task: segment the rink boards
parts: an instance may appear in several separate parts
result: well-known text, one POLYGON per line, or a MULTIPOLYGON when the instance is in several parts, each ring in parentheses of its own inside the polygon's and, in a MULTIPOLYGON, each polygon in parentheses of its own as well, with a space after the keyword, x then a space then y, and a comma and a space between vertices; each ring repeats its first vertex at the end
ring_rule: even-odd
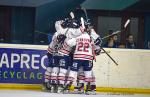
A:
MULTIPOLYGON (((93 68, 96 77, 97 91, 102 92, 117 92, 138 93, 143 93, 150 94, 150 50, 143 50, 115 49, 108 49, 107 47, 106 51, 108 51, 111 56, 118 62, 119 66, 116 66, 109 58, 106 54, 102 53, 101 55, 97 56, 96 62, 94 62, 94 70, 93 68)), ((37 90, 41 90, 42 86, 40 85, 43 81, 44 72, 47 65, 47 61, 46 52, 47 46, 37 45, 24 45, 4 44, 0 44, 0 88, 3 89, 13 88, 14 89, 26 89, 37 90)))

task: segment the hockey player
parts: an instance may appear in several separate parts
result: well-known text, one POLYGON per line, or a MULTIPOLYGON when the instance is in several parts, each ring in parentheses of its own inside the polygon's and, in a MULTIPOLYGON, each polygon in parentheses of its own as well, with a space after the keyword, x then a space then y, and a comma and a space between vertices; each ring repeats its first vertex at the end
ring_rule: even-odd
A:
POLYGON ((81 27, 80 24, 76 23, 77 22, 71 21, 69 25, 67 24, 70 28, 69 27, 68 33, 64 33, 66 34, 66 38, 61 49, 58 50, 59 54, 61 54, 63 56, 61 60, 60 59, 60 64, 59 69, 60 67, 60 73, 59 71, 58 77, 59 83, 58 92, 65 92, 63 91, 69 88, 69 86, 65 86, 64 83, 65 85, 65 81, 67 81, 67 77, 66 77, 68 70, 68 66, 71 65, 72 59, 72 57, 70 55, 74 54, 70 52, 72 52, 72 49, 69 45, 68 47, 67 41, 68 41, 73 38, 75 38, 81 35, 82 33, 82 29, 85 29, 81 27))
MULTIPOLYGON (((92 74, 92 70, 91 72, 92 68, 93 52, 93 44, 89 35, 87 34, 89 33, 84 32, 82 35, 76 38, 74 38, 69 41, 68 42, 69 46, 76 46, 73 58, 73 63, 71 67, 71 70, 69 76, 70 81, 72 81, 73 83, 74 79, 76 81, 77 79, 77 73, 79 69, 79 67, 81 67, 82 66, 84 71, 85 77, 85 81, 87 85, 90 81, 91 83, 92 74)), ((78 86, 77 85, 75 81, 74 84, 74 86, 78 86)))
POLYGON ((63 59, 63 55, 59 53, 58 52, 60 48, 61 50, 62 46, 62 45, 66 37, 64 34, 64 33, 68 31, 66 28, 64 28, 62 29, 57 31, 58 35, 57 36, 57 43, 56 41, 57 44, 55 46, 55 52, 53 54, 53 64, 52 62, 53 66, 51 76, 51 80, 52 90, 51 88, 52 91, 50 92, 57 92, 57 90, 59 82, 58 79, 59 81, 58 76, 58 75, 60 71, 60 66, 63 66, 64 62, 65 61, 61 59, 63 59))
POLYGON ((57 77, 58 69, 58 64, 60 63, 56 62, 59 60, 60 56, 57 55, 58 47, 59 49, 61 45, 60 40, 64 39, 64 36, 61 34, 63 33, 67 30, 65 29, 63 29, 61 25, 63 23, 62 19, 61 21, 57 21, 55 24, 56 31, 54 35, 53 36, 52 41, 49 45, 47 50, 48 62, 49 66, 47 68, 45 73, 45 77, 44 88, 48 90, 51 90, 51 85, 53 81, 53 84, 55 80, 55 83, 57 79, 56 75, 57 77))
MULTIPOLYGON (((78 70, 79 72, 79 67, 81 67, 82 66, 84 71, 85 79, 83 77, 79 77, 79 78, 81 82, 81 79, 85 81, 89 88, 89 83, 95 82, 93 81, 96 79, 94 79, 92 70, 93 62, 92 63, 94 56, 95 58, 95 54, 94 49, 95 51, 94 44, 90 36, 87 32, 82 32, 84 33, 80 36, 76 38, 74 38, 68 41, 68 45, 71 46, 75 46, 76 44, 76 48, 74 54, 73 60, 73 64, 71 68, 71 70, 69 76, 69 80, 72 81, 75 79, 76 80, 78 70)), ((91 86, 95 85, 93 84, 94 85, 90 85, 90 89, 94 90, 94 92, 96 87, 92 88, 94 87, 91 87, 91 86)), ((81 84, 81 87, 84 88, 84 84, 81 84)), ((77 84, 78 83, 74 82, 74 85, 77 86, 77 84)), ((67 84, 72 83, 68 81, 67 84)), ((96 35, 95 31, 94 34, 95 35, 96 35)), ((97 51, 99 49, 98 47, 97 51)))
MULTIPOLYGON (((80 29, 78 28, 79 26, 76 27, 75 25, 73 26, 77 28, 70 28, 70 30, 73 30, 69 32, 68 30, 68 33, 66 35, 67 37, 63 45, 63 46, 59 51, 59 53, 63 55, 64 56, 60 63, 61 63, 60 70, 59 74, 58 79, 60 83, 60 88, 59 86, 60 90, 61 91, 66 79, 65 78, 67 72, 68 66, 70 64, 66 63, 70 61, 67 61, 71 59, 69 55, 71 50, 70 46, 68 46, 67 41, 69 41, 69 39, 75 38, 81 35, 82 35, 82 32, 83 34, 85 28, 84 26, 80 26, 80 29), (63 62, 63 66, 62 64, 63 62)), ((83 90, 83 84, 84 86, 83 82, 84 83, 83 73, 82 72, 82 76, 80 72, 79 77, 79 83, 82 83, 80 84, 79 84, 83 90)), ((93 37, 96 38, 98 35, 94 32, 93 28, 91 32, 93 37)), ((93 79, 93 83, 94 81, 96 79, 93 79)))
POLYGON ((46 89, 51 90, 51 86, 50 86, 52 78, 51 75, 55 75, 52 73, 55 73, 53 72, 57 70, 56 60, 55 62, 56 58, 57 59, 56 55, 59 44, 58 45, 57 35, 56 34, 58 33, 55 33, 52 39, 52 41, 48 47, 47 51, 48 61, 48 66, 45 73, 45 81, 44 86, 45 84, 46 89))
MULTIPOLYGON (((96 56, 100 55, 101 49, 101 47, 100 47, 102 43, 102 41, 99 35, 99 38, 92 26, 87 26, 86 30, 87 28, 87 33, 88 31, 90 35, 92 39, 92 40, 94 43, 94 54, 93 52, 94 56, 93 54, 95 60, 93 61, 96 61, 96 56)), ((96 82, 94 73, 92 70, 92 79, 90 83, 89 82, 89 86, 87 86, 86 91, 87 94, 96 94, 96 82)))
POLYGON ((45 90, 51 90, 50 84, 51 76, 52 68, 53 68, 52 64, 53 58, 53 54, 55 50, 55 46, 57 42, 56 35, 57 34, 53 35, 52 40, 52 41, 49 45, 47 51, 48 63, 48 67, 46 69, 45 76, 44 89, 45 90))
POLYGON ((70 54, 72 50, 73 49, 69 46, 68 46, 66 42, 68 41, 68 37, 67 39, 65 39, 64 43, 61 49, 59 50, 58 51, 59 54, 63 56, 60 60, 59 65, 59 71, 58 78, 59 84, 58 89, 58 93, 60 93, 64 92, 63 89, 64 89, 64 85, 66 81, 66 76, 68 69, 68 68, 71 64, 71 62, 72 58, 71 58, 70 54))
MULTIPOLYGON (((53 90, 50 92, 55 92, 58 90, 54 89, 55 87, 56 88, 58 84, 58 80, 62 79, 61 74, 62 76, 62 72, 65 72, 61 69, 63 68, 67 69, 67 64, 69 63, 68 59, 69 61, 69 56, 66 56, 66 54, 64 54, 63 49, 61 49, 62 44, 63 44, 66 37, 67 36, 68 38, 66 39, 73 38, 71 37, 75 35, 74 34, 76 30, 77 29, 74 29, 80 27, 73 22, 72 24, 70 20, 67 20, 67 22, 60 20, 62 21, 57 21, 55 24, 56 31, 57 31, 54 35, 52 41, 49 46, 48 50, 48 54, 49 64, 50 64, 52 65, 48 67, 46 72, 45 73, 45 78, 46 83, 51 84, 51 88, 54 88, 50 90, 53 90), (75 28, 69 28, 70 26, 75 28), (60 74, 58 78, 58 73, 60 74), (69 25, 68 22, 68 21, 69 21, 69 25), (59 54, 58 52, 59 49, 59 54), (60 70, 58 69, 61 68, 60 70), (54 57, 51 57, 52 56, 54 57)), ((65 45, 66 44, 62 45, 65 46, 65 45)), ((60 84, 62 82, 61 80, 60 84)))
POLYGON ((68 41, 73 38, 80 36, 82 33, 79 27, 81 27, 77 24, 78 25, 74 25, 74 22, 71 27, 71 29, 70 27, 67 34, 66 32, 66 38, 63 44, 61 49, 58 50, 58 53, 62 55, 64 57, 61 58, 59 64, 60 62, 60 67, 59 65, 60 70, 58 75, 59 85, 58 89, 58 93, 66 92, 67 89, 69 89, 69 86, 65 86, 65 82, 67 81, 67 76, 66 76, 68 72, 69 67, 72 63, 72 59, 73 49, 67 44, 67 40, 68 41))

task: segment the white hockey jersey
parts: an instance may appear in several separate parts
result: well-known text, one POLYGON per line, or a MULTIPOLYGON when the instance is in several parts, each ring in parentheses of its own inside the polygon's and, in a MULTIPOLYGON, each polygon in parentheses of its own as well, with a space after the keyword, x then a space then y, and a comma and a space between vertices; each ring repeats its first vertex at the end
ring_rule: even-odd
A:
MULTIPOLYGON (((84 32, 84 28, 82 26, 79 28, 65 28, 65 29, 61 27, 61 23, 64 21, 62 20, 58 21, 55 22, 55 27, 56 31, 62 34, 64 34, 68 37, 66 38, 72 39, 70 38, 75 38, 79 36, 84 32)), ((92 29, 91 30, 90 36, 95 40, 100 36, 94 31, 96 30, 92 29)))
MULTIPOLYGON (((68 32, 66 34, 67 38, 72 39, 70 38, 75 38, 79 36, 83 33, 84 33, 84 28, 83 30, 81 26, 80 28, 75 29, 77 28, 69 28, 68 32)), ((95 31, 94 29, 89 30, 91 31, 90 34, 91 38, 95 41, 98 37, 100 37, 95 31)))
POLYGON ((73 28, 69 28, 67 32, 66 33, 66 37, 67 37, 64 42, 62 46, 63 47, 59 49, 58 52, 59 53, 62 55, 70 56, 69 55, 72 50, 72 47, 69 46, 67 42, 68 41, 73 38, 75 38, 81 35, 82 33, 79 27, 78 29, 73 28))
POLYGON ((69 56, 69 55, 72 50, 72 46, 71 48, 67 43, 68 39, 65 39, 64 44, 63 42, 62 49, 61 47, 58 51, 59 54, 69 56))
POLYGON ((68 41, 67 40, 67 44, 71 47, 76 46, 76 50, 75 48, 73 59, 84 60, 93 60, 94 56, 94 44, 91 39, 88 33, 84 32, 86 33, 84 33, 78 37, 77 38, 73 38, 68 41))
POLYGON ((56 46, 60 46, 59 42, 58 44, 57 36, 62 33, 58 32, 55 32, 54 36, 53 34, 52 40, 48 47, 47 52, 51 54, 53 54, 53 52, 56 52, 56 46))
MULTIPOLYGON (((53 53, 55 51, 55 47, 58 43, 57 38, 58 35, 62 34, 66 35, 67 38, 62 46, 63 47, 59 49, 61 50, 58 50, 59 53, 65 55, 69 55, 70 51, 71 51, 71 47, 68 45, 66 41, 67 41, 73 38, 76 38, 83 34, 84 30, 84 29, 81 28, 83 27, 77 28, 65 28, 65 29, 61 27, 61 25, 62 21, 56 21, 55 26, 57 32, 55 33, 52 39, 52 41, 49 46, 47 50, 49 53, 53 53)), ((98 36, 94 30, 93 28, 91 31, 91 35, 92 39, 96 40, 99 36, 98 36)))

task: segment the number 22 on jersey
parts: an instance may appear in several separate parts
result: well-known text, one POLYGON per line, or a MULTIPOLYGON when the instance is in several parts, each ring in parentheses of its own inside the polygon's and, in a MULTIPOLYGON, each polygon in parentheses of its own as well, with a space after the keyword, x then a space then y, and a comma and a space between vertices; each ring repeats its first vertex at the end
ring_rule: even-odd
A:
POLYGON ((77 51, 84 52, 89 52, 89 46, 90 48, 89 43, 86 43, 85 41, 85 43, 81 41, 78 43, 77 51))

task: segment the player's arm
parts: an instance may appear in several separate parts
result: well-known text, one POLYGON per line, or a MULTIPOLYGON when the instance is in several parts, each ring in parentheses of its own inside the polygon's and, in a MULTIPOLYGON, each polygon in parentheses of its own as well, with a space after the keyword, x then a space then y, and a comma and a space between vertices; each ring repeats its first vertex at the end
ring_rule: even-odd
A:
POLYGON ((62 42, 66 39, 66 35, 61 32, 64 32, 60 30, 60 31, 55 32, 54 37, 53 35, 52 41, 54 41, 58 43, 62 42))
POLYGON ((68 28, 61 27, 63 26, 61 25, 65 22, 62 20, 58 20, 60 21, 56 21, 55 24, 55 28, 57 32, 54 33, 56 34, 54 34, 57 39, 58 42, 62 42, 66 39, 66 35, 65 34, 68 30, 68 28))
POLYGON ((62 30, 64 28, 60 25, 63 23, 63 20, 60 20, 55 22, 55 27, 56 31, 62 30))
POLYGON ((100 55, 101 51, 101 47, 96 45, 94 47, 94 51, 96 56, 99 55, 100 55))
POLYGON ((95 30, 92 28, 90 32, 91 32, 91 37, 93 38, 95 46, 96 45, 101 45, 102 43, 101 37, 97 34, 95 30))
POLYGON ((76 38, 71 38, 73 39, 70 39, 66 42, 68 46, 73 47, 76 45, 76 38))

